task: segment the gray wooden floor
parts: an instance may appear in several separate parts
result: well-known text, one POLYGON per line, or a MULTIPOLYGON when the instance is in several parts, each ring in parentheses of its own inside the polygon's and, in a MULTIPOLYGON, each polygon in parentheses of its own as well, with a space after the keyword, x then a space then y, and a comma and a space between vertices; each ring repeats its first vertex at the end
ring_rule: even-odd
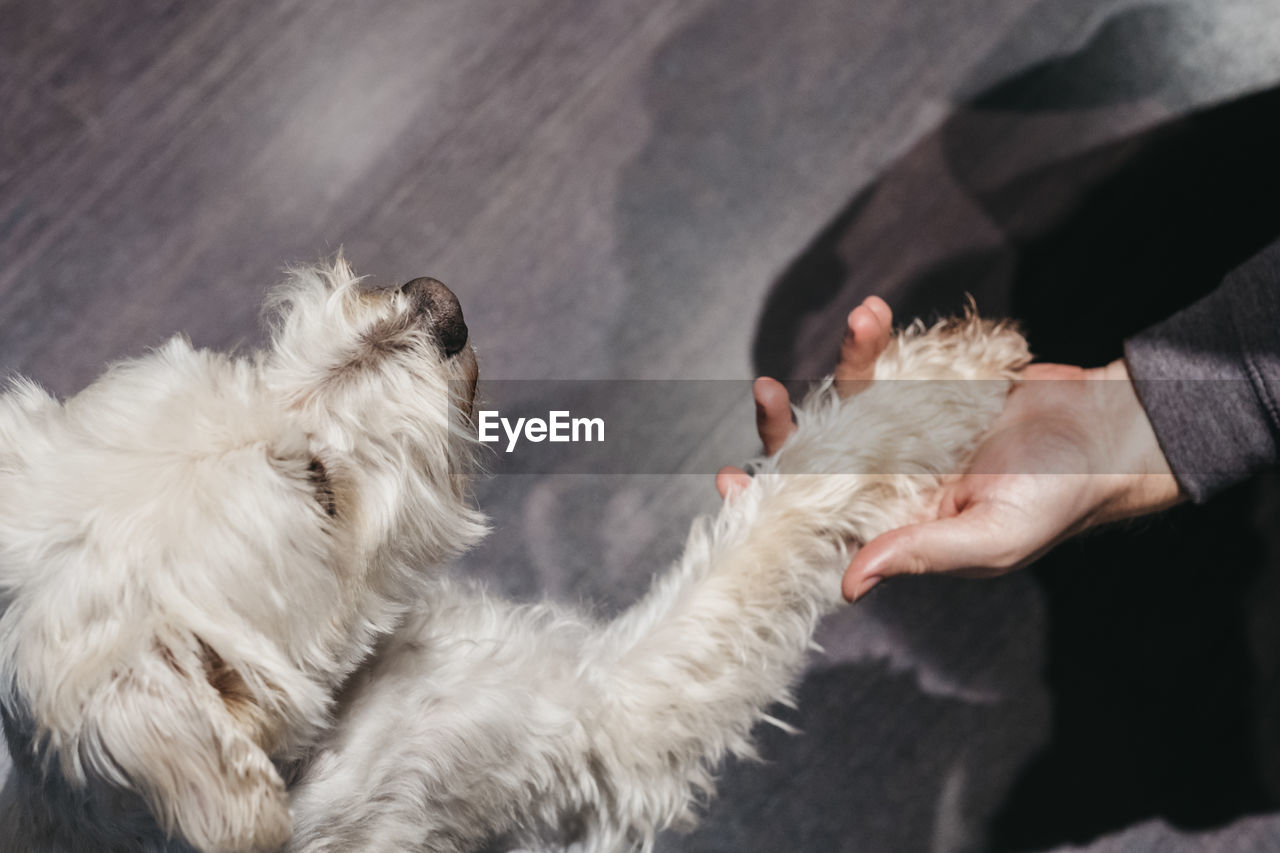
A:
MULTIPOLYGON (((923 274, 957 253, 1006 247, 1039 206, 996 209, 995 196, 1047 172, 1036 198, 1061 199, 1079 185, 1051 170, 1280 83, 1280 3, 1274 0, 1162 3, 1098 0, 456 0, 146 2, 0 0, 0 369, 26 374, 69 396, 109 363, 184 331, 199 345, 225 349, 259 342, 258 299, 286 265, 343 250, 358 269, 386 285, 433 274, 460 294, 486 376, 508 380, 747 379, 764 367, 812 376, 829 366, 844 309, 871 290, 894 295, 907 314, 949 308, 955 293, 921 284, 923 274), (839 258, 834 290, 812 305, 794 264, 827 233, 839 258), (1059 98, 1024 103, 1010 80, 1059 98)), ((893 586, 831 621, 802 692, 801 738, 766 737, 767 764, 731 767, 700 831, 663 838, 664 851, 1027 849, 992 835, 1035 755, 1055 738, 1046 589, 1028 574, 987 584, 935 582, 893 586)), ((520 598, 544 594, 623 607, 675 556, 691 515, 716 505, 710 475, 505 476, 500 469, 480 490, 496 533, 457 566, 520 598)), ((1093 842, 1098 850, 1254 849, 1280 833, 1267 817, 1183 830, 1158 804, 1040 838, 1030 847, 1093 842)), ((665 409, 652 440, 697 447, 702 472, 754 452, 747 385, 717 405, 712 422, 665 409)), ((1000 311, 1017 310, 1010 280, 960 280, 1000 311)), ((1241 795, 1239 812, 1270 809, 1272 799, 1241 795)))

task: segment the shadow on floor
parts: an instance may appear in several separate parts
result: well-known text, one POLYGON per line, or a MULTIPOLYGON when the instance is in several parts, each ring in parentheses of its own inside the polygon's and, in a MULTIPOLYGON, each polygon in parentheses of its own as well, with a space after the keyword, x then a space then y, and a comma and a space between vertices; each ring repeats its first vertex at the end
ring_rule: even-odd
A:
MULTIPOLYGON (((1210 291, 1226 273, 1280 234, 1280 88, 1130 132, 1098 132, 1125 122, 1115 103, 1146 97, 1140 88, 1090 101, 1088 79, 1106 69, 1106 32, 1071 57, 1040 65, 975 97, 855 198, 773 286, 761 313, 753 353, 758 373, 783 377, 818 377, 833 365, 843 316, 869 293, 885 295, 901 319, 954 312, 970 292, 986 314, 1018 317, 1040 359, 1096 366, 1120 355, 1122 339, 1210 291)), ((1209 827, 1280 805, 1274 720, 1276 632, 1262 613, 1277 611, 1276 555, 1256 521, 1261 493, 1275 493, 1274 482, 1239 486, 1203 508, 1184 508, 1131 529, 1109 531, 1062 546, 1033 569, 1047 596, 1049 656, 1045 676, 1054 702, 1049 743, 1023 770, 988 829, 990 850, 1031 850, 1084 841, 1154 816, 1187 828, 1209 827)))

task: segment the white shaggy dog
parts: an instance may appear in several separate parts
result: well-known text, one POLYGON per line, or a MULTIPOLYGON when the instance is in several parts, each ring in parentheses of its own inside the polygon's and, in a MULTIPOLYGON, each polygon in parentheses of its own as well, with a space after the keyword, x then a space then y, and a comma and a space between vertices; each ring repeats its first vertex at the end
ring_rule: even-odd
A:
POLYGON ((820 616, 836 604, 847 547, 926 513, 939 474, 956 469, 996 413, 1027 350, 1014 330, 972 319, 902 333, 876 364, 876 379, 995 380, 876 384, 845 402, 827 384, 798 413, 799 429, 776 456, 759 462, 753 484, 711 518, 695 522, 682 558, 635 607, 608 625, 553 604, 517 607, 443 575, 440 565, 481 538, 486 522, 468 499, 475 361, 456 298, 440 283, 420 278, 396 290, 364 291, 341 259, 329 266, 299 270, 273 297, 275 328, 271 348, 248 359, 198 351, 179 338, 143 358, 118 364, 65 404, 20 380, 0 400, 0 707, 16 768, 5 789, 0 842, 4 850, 466 851, 502 841, 607 851, 648 847, 659 829, 689 819, 693 796, 711 789, 711 771, 727 753, 750 753, 750 731, 771 703, 787 700, 820 616))

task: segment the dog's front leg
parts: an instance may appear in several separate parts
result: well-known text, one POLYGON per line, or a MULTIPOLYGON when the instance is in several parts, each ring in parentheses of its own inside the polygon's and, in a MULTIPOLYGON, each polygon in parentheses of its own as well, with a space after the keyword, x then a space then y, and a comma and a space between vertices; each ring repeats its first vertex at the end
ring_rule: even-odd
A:
POLYGON ((755 486, 712 520, 693 527, 682 560, 657 583, 645 599, 600 635, 588 673, 596 703, 582 710, 600 778, 602 833, 645 848, 662 827, 690 823, 694 798, 711 791, 713 768, 726 754, 751 754, 750 731, 773 703, 790 701, 790 690, 803 665, 817 620, 840 601, 840 571, 846 554, 838 501, 823 499, 824 486, 817 478, 755 486))
POLYGON ((582 709, 600 778, 602 835, 646 846, 660 828, 690 817, 689 804, 711 786, 711 770, 727 753, 751 754, 750 730, 774 702, 788 702, 819 618, 840 602, 840 581, 849 548, 932 511, 940 476, 962 469, 977 440, 1001 410, 1017 368, 1027 361, 1025 341, 1010 328, 969 317, 926 330, 918 325, 896 339, 877 365, 875 384, 852 399, 842 399, 829 384, 812 394, 798 413, 798 430, 775 458, 761 461, 755 482, 711 519, 694 524, 682 559, 642 602, 603 632, 586 669, 597 704, 582 709))

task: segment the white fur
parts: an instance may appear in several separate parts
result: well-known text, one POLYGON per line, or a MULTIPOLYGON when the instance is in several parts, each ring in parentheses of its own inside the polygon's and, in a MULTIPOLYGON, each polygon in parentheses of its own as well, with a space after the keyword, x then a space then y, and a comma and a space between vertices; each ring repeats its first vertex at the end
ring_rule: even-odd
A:
POLYGON ((411 307, 398 291, 364 292, 341 258, 332 266, 298 270, 272 300, 276 332, 266 353, 239 359, 194 350, 178 338, 153 354, 118 366, 63 405, 21 380, 0 399, 0 703, 15 764, 0 816, 3 850, 159 849, 334 851, 466 851, 496 841, 608 851, 649 847, 657 830, 693 820, 692 803, 712 790, 712 770, 726 754, 750 754, 750 732, 772 702, 787 702, 819 617, 839 601, 839 578, 849 547, 927 512, 939 475, 957 469, 1002 402, 1027 350, 1015 331, 971 318, 900 334, 877 364, 875 384, 847 402, 823 385, 798 410, 799 430, 777 456, 759 461, 752 486, 692 528, 683 557, 636 606, 608 625, 554 604, 518 607, 443 575, 440 564, 479 540, 485 523, 468 498, 471 443, 461 438, 476 375, 471 348, 445 358, 424 329, 404 321, 411 307))

